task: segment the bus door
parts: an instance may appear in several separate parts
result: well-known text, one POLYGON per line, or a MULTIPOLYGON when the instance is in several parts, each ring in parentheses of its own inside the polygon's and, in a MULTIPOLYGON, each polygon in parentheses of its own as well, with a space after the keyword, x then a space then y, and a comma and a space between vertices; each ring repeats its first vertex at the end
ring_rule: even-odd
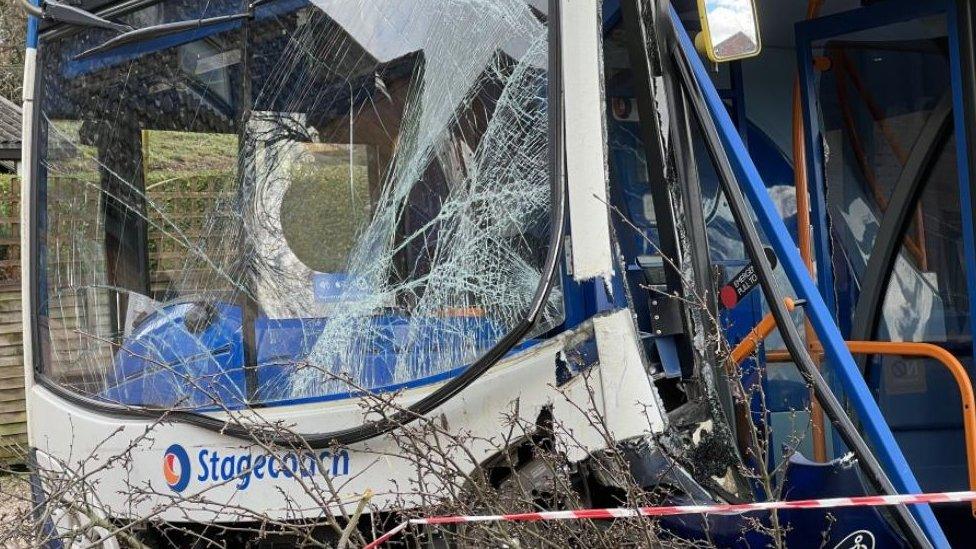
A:
MULTIPOLYGON (((797 25, 797 43, 806 112, 808 171, 810 175, 819 285, 848 340, 931 343, 948 350, 965 367, 971 379, 973 373, 972 300, 972 230, 962 202, 968 197, 961 142, 954 126, 960 98, 953 86, 954 56, 958 55, 951 3, 887 2, 797 25)), ((855 356, 919 482, 925 491, 968 489, 967 462, 959 386, 945 365, 933 359, 897 355, 869 356, 855 356)))

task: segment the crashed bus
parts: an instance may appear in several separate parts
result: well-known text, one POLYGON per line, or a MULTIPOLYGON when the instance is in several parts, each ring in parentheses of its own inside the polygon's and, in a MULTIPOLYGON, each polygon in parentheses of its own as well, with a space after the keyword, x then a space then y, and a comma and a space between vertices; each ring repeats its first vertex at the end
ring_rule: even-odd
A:
MULTIPOLYGON (((23 258, 25 368, 33 499, 40 537, 49 547, 192 546, 280 546, 345 542, 337 517, 368 541, 406 516, 484 486, 501 495, 515 485, 533 494, 531 510, 723 503, 969 490, 976 482, 976 420, 971 383, 976 276, 972 184, 976 114, 973 5, 959 1, 607 0, 130 0, 22 1, 30 16, 24 92, 23 258), (622 463, 628 480, 601 473, 607 460, 622 463), (420 457, 452 467, 446 479, 420 457)), ((656 518, 655 540, 676 546, 943 547, 964 543, 975 508, 961 503, 656 518)), ((416 545, 467 546, 446 527, 411 534, 416 545)))

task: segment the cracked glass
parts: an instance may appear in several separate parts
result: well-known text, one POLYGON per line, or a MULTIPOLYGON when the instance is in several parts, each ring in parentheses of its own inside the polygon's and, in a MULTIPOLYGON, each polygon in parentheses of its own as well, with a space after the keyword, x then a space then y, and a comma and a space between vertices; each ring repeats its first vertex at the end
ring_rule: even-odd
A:
MULTIPOLYGON (((40 49, 39 163, 36 170, 37 328, 41 372, 50 380, 90 397, 122 405, 202 410, 339 398, 362 389, 385 390, 436 382, 456 375, 513 329, 526 314, 539 284, 550 234, 551 180, 547 93, 548 35, 545 8, 519 0, 281 0, 261 5, 250 18, 169 35, 76 59, 75 55, 114 36, 110 30, 86 29, 44 37, 40 49)), ((247 7, 236 1, 174 1, 151 5, 117 18, 135 27, 236 13, 247 7)), ((533 334, 542 334, 562 323, 561 296, 554 290, 533 334)))

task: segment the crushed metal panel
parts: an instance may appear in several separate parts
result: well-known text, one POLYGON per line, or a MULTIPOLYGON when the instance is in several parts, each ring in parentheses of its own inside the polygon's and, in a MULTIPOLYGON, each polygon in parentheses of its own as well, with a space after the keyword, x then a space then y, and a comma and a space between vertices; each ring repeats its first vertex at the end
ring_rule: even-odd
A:
MULTIPOLYGON (((280 456, 296 448, 272 447, 205 430, 184 422, 108 418, 61 399, 42 386, 34 386, 31 394, 37 413, 31 418, 39 457, 49 456, 74 471, 91 471, 88 481, 74 486, 97 486, 101 502, 114 518, 156 515, 163 520, 215 522, 240 520, 240 509, 247 509, 276 520, 305 518, 306 509, 321 512, 323 504, 299 482, 328 491, 325 477, 245 476, 223 479, 200 455, 253 456, 273 454, 280 456), (189 459, 185 494, 196 494, 178 505, 164 505, 175 493, 159 460, 175 444, 189 459), (104 467, 104 463, 125 454, 128 467, 104 467), (133 486, 156 488, 152 494, 132 490, 133 486)), ((560 436, 572 427, 570 446, 581 448, 570 457, 578 461, 609 446, 604 429, 589 413, 583 418, 580 410, 598 410, 615 439, 657 433, 665 428, 657 398, 632 345, 621 345, 620 341, 636 342, 627 310, 592 320, 503 360, 474 383, 429 415, 446 430, 425 432, 424 437, 440 438, 455 465, 470 472, 499 452, 499 435, 534 424, 543 410, 552 408, 560 436), (562 387, 556 387, 554 363, 567 349, 594 338, 600 348, 603 364, 593 364, 588 375, 579 375, 562 387), (465 438, 464 449, 450 442, 455 435, 465 438), (590 407, 590 389, 594 392, 596 407, 590 407)), ((373 489, 372 510, 389 510, 420 503, 422 494, 404 487, 415 487, 420 479, 430 487, 441 481, 412 465, 400 434, 391 433, 343 448, 316 449, 344 457, 343 470, 332 473, 340 493, 355 502, 366 489, 373 489)), ((369 412, 354 401, 334 401, 303 406, 258 408, 237 417, 257 425, 282 425, 296 432, 306 432, 327 423, 338 428, 360 424, 369 412)), ((395 397, 400 406, 409 406, 429 393, 424 388, 404 391, 395 397)), ((335 500, 325 504, 337 512, 335 500)), ((50 462, 49 469, 56 473, 60 468, 50 462)))
POLYGON ((581 375, 565 386, 563 393, 554 403, 554 417, 573 435, 574 443, 566 445, 570 448, 570 459, 578 460, 583 458, 583 448, 598 447, 609 436, 614 440, 624 440, 629 438, 663 432, 668 424, 664 408, 645 368, 639 349, 639 339, 629 310, 621 310, 611 314, 593 318, 593 328, 599 354, 599 368, 592 370, 593 375, 581 375), (597 412, 603 419, 593 417, 597 412))

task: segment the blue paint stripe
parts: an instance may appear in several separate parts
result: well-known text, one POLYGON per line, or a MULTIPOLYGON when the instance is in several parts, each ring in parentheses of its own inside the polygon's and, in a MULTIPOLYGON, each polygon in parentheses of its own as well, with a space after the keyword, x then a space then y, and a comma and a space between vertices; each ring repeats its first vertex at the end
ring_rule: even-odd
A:
MULTIPOLYGON (((687 57, 717 126, 741 187, 750 201, 761 226, 779 258, 797 296, 808 301, 804 308, 822 344, 830 367, 834 368, 863 426, 864 431, 895 486, 901 493, 920 493, 921 489, 843 339, 822 296, 807 271, 796 246, 771 199, 761 178, 691 41, 686 32, 678 32, 679 43, 687 57)), ((938 547, 949 547, 948 542, 928 504, 914 506, 913 511, 932 543, 938 547)), ((672 6, 669 13, 676 28, 684 29, 672 6)))
MULTIPOLYGON (((433 375, 403 382, 368 389, 370 394, 380 394, 418 388, 449 380, 459 375, 467 369, 470 365, 465 365, 460 367, 433 375)), ((290 406, 303 404, 329 402, 361 397, 367 394, 361 391, 349 391, 299 398, 272 400, 253 403, 253 407, 274 407, 290 406)), ((233 406, 225 402, 223 406, 213 406, 194 408, 193 411, 200 413, 219 412, 228 409, 243 409, 252 407, 244 403, 237 406, 233 406)), ((508 359, 542 342, 540 339, 530 339, 517 345, 503 358, 508 359)))
MULTIPOLYGON (((39 20, 33 16, 29 16, 27 25, 26 46, 28 48, 36 48, 38 44, 39 28, 39 20)), ((42 0, 31 0, 33 5, 39 6, 41 1, 42 0)))
MULTIPOLYGON (((466 370, 467 365, 431 376, 400 383, 370 389, 370 394, 381 394, 422 387, 451 379, 466 370)), ((270 407, 275 407, 324 402, 329 402, 365 396, 367 393, 360 391, 350 391, 325 395, 290 399, 272 400, 260 404, 270 407)), ((218 411, 215 407, 212 411, 218 411)))

